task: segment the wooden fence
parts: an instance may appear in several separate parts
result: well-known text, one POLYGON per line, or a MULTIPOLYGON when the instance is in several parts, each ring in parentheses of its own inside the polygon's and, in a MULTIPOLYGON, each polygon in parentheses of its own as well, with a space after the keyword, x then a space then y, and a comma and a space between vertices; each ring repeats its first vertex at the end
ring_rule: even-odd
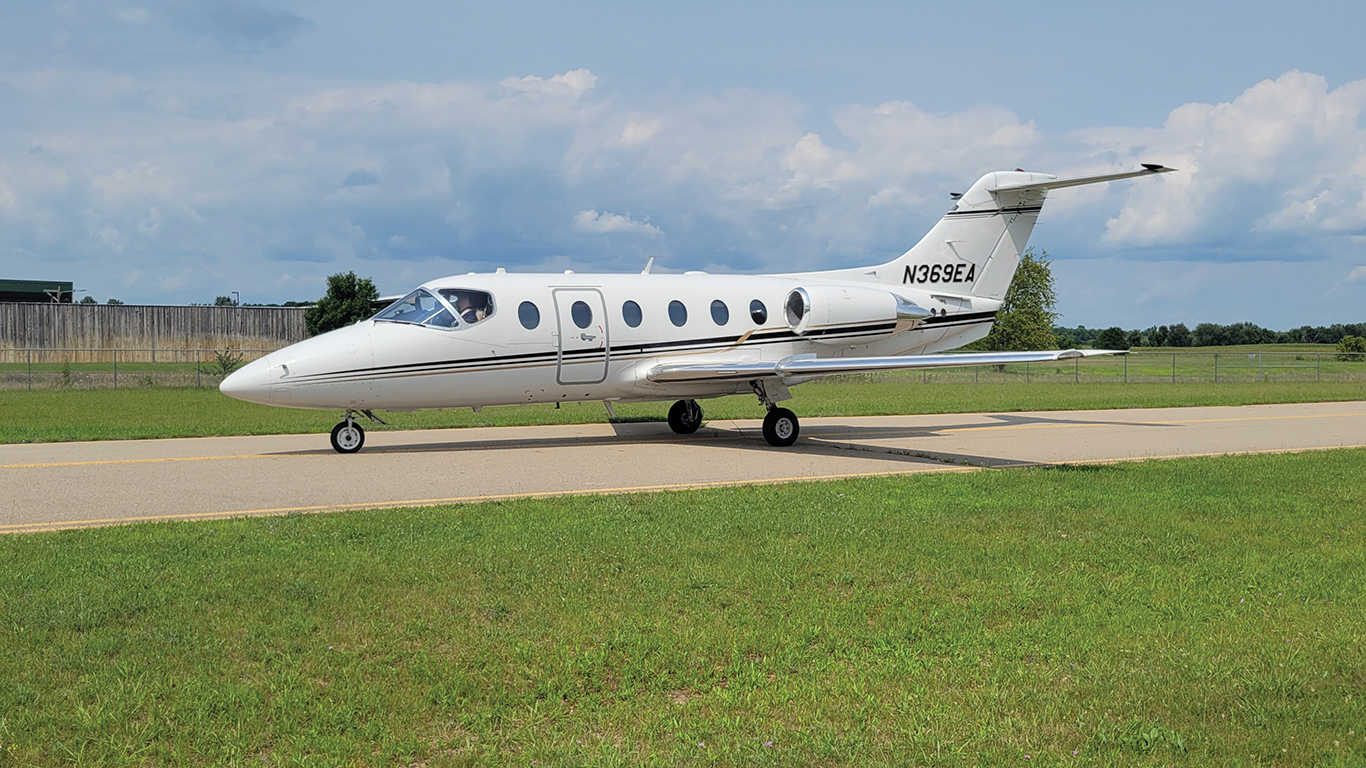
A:
POLYGON ((72 349, 89 350, 112 349, 179 350, 236 348, 275 349, 305 339, 304 308, 134 305, 98 305, 43 303, 0 303, 0 350, 37 349, 72 349))

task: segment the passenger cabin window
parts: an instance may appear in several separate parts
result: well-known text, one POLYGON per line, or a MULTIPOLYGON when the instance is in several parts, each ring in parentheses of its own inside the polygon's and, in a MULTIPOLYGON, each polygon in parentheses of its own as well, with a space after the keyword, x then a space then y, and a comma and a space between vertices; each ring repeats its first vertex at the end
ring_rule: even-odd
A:
POLYGON ((458 322, 448 306, 434 295, 423 289, 419 289, 386 308, 373 318, 377 321, 408 323, 446 329, 456 327, 458 322))
POLYGON ((494 305, 491 295, 486 292, 467 289, 440 289, 439 293, 454 308, 459 319, 467 325, 472 325, 481 321, 492 315, 494 311, 494 305))
POLYGON ((678 327, 682 327, 687 321, 687 311, 682 301, 674 300, 668 304, 668 312, 671 322, 678 327))
POLYGON ((539 325, 540 317, 539 310, 535 304, 528 301, 524 301, 519 305, 518 312, 519 320, 523 327, 529 330, 534 329, 539 325))
POLYGON ((761 325, 765 323, 767 318, 767 312, 766 307, 762 301, 756 299, 751 301, 750 306, 751 317, 754 323, 761 325))
POLYGON ((718 299, 713 301, 710 308, 712 318, 718 326, 723 326, 727 324, 729 319, 729 313, 727 305, 722 301, 718 299))
POLYGON ((643 317, 642 311, 640 307, 636 302, 628 300, 623 304, 622 309, 623 320, 628 326, 633 328, 637 327, 641 324, 643 317))
POLYGON ((575 301, 571 306, 571 317, 576 326, 581 329, 585 329, 591 324, 593 317, 592 311, 588 304, 582 301, 575 301))

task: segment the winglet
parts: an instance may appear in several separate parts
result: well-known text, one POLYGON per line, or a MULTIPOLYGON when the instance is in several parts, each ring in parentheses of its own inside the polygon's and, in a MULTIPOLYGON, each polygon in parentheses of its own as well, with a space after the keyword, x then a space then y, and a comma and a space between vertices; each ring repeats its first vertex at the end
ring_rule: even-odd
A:
POLYGON ((654 257, 650 257, 641 273, 643 275, 650 274, 652 266, 654 261, 654 257))

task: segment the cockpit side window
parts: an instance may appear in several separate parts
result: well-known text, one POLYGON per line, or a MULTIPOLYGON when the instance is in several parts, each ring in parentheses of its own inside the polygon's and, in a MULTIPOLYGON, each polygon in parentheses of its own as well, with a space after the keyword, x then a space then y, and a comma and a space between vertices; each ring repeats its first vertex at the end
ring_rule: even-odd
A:
POLYGON ((453 328, 459 325, 457 320, 445 303, 424 289, 418 289, 383 310, 373 318, 377 321, 400 322, 424 325, 437 328, 453 328))
POLYGON ((495 306, 491 294, 483 291, 456 288, 452 289, 440 289, 439 293, 454 308, 459 319, 466 325, 472 325, 486 319, 494 314, 495 306))

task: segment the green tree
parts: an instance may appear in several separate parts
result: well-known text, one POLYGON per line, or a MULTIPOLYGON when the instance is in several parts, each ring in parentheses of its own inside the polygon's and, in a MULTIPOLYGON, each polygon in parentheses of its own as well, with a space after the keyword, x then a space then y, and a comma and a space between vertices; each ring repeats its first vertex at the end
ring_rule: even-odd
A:
POLYGON ((1032 248, 1024 252, 989 335, 971 347, 989 351, 1020 351, 1054 349, 1057 343, 1053 331, 1054 323, 1061 315, 1055 311, 1056 297, 1050 261, 1045 250, 1036 258, 1032 248))
POLYGON ((215 300, 213 306, 218 307, 233 307, 238 305, 231 296, 218 296, 215 300))
POLYGON ((116 298, 109 298, 106 303, 108 305, 124 305, 124 302, 116 298))
POLYGON ((1340 340, 1336 347, 1336 359, 1345 362, 1350 362, 1366 360, 1366 338, 1357 336, 1347 335, 1340 340))
POLYGON ((1174 347, 1187 347, 1191 346, 1192 340, 1191 332, 1184 323, 1179 323, 1169 327, 1166 340, 1167 346, 1174 347))
POLYGON ((97 300, 93 296, 87 295, 80 300, 79 304, 98 304, 97 300))
POLYGON ((1111 327, 1102 331, 1097 337, 1094 342, 1093 347, 1097 349, 1116 350, 1127 350, 1131 346, 1128 341, 1125 332, 1120 327, 1111 327))
POLYGON ((378 301, 379 293, 370 278, 360 278, 353 271, 329 276, 327 294, 305 312, 306 329, 310 337, 355 323, 373 315, 372 302, 378 301))

